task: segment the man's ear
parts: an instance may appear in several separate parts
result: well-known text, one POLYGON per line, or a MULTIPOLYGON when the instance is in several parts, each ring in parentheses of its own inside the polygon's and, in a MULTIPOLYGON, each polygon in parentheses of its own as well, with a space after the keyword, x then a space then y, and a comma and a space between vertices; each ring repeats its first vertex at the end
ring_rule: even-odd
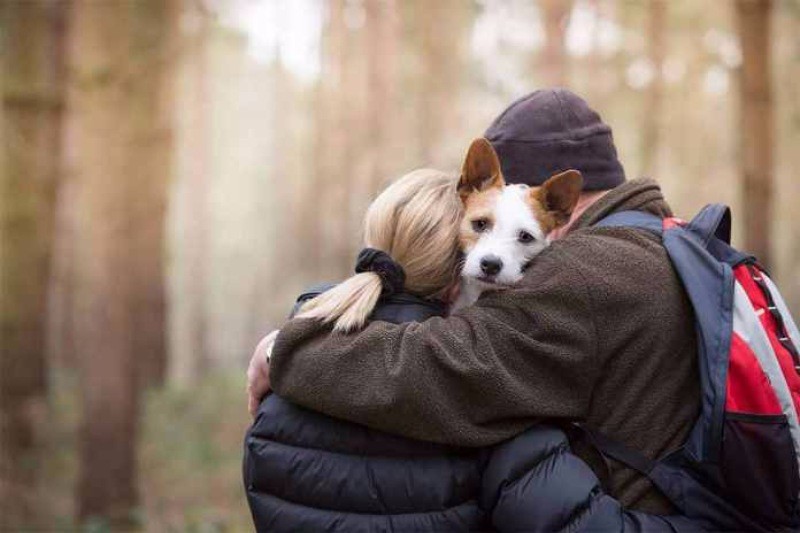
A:
POLYGON ((498 157, 493 147, 485 138, 476 138, 471 144, 466 155, 462 168, 461 176, 458 185, 458 193, 463 201, 472 192, 485 190, 492 187, 501 187, 505 186, 498 157))
POLYGON ((531 192, 549 214, 553 216, 555 221, 558 226, 565 224, 569 219, 578 201, 583 185, 583 179, 581 173, 576 170, 567 170, 551 177, 540 187, 532 190, 531 192))

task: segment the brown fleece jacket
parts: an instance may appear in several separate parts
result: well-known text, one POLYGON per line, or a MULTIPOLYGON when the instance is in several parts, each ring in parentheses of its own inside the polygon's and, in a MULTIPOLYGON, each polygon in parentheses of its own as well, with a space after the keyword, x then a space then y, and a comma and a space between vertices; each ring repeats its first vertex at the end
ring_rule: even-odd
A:
MULTIPOLYGON (((309 319, 291 320, 281 331, 272 356, 271 377, 274 390, 287 399, 320 412, 412 438, 470 446, 490 445, 512 437, 544 418, 580 420, 652 458, 660 457, 683 443, 699 411, 699 380, 692 308, 658 236, 631 228, 592 228, 595 223, 616 210, 643 210, 663 217, 672 215, 655 181, 635 179, 612 190, 585 211, 565 237, 553 243, 530 266, 519 285, 485 292, 476 304, 449 317, 398 325, 375 321, 355 334, 337 334, 309 319)), ((612 464, 612 493, 631 509, 662 513, 672 511, 668 501, 645 479, 622 465, 612 464)), ((592 464, 593 453, 583 457, 592 464)))

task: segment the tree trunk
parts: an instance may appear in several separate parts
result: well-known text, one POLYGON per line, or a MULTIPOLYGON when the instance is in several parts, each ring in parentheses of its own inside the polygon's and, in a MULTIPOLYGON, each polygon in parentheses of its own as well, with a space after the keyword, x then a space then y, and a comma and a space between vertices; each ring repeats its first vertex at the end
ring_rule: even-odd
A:
POLYGON ((34 451, 36 426, 43 421, 46 403, 46 371, 45 342, 48 279, 50 274, 55 201, 61 146, 64 64, 63 47, 65 4, 57 1, 40 2, 8 2, 0 6, 2 100, 3 159, 0 171, 0 452, 0 530, 17 519, 30 520, 36 516, 35 499, 31 493, 35 483, 35 460, 26 456, 34 451))
POLYGON ((773 114, 771 66, 771 16, 773 5, 772 0, 737 0, 736 4, 743 59, 740 80, 741 145, 743 179, 742 197, 746 200, 742 203, 744 209, 745 249, 755 255, 768 270, 772 263, 770 230, 772 210, 773 154, 773 135, 774 125, 773 114))
MULTIPOLYGON (((325 4, 328 11, 327 23, 323 30, 322 71, 317 103, 319 111, 317 126, 317 171, 309 192, 322 198, 320 203, 308 202, 308 218, 313 220, 318 237, 307 242, 319 243, 311 253, 320 259, 311 263, 323 266, 322 277, 333 279, 351 274, 360 237, 365 209, 386 180, 387 163, 393 156, 388 132, 398 130, 396 118, 399 112, 395 103, 398 63, 399 19, 396 2, 392 0, 355 3, 342 0, 330 0, 325 4)), ((447 77, 441 71, 436 76, 447 77)))
POLYGON ((135 454, 138 423, 138 384, 156 375, 150 373, 156 358, 163 358, 163 277, 162 263, 164 195, 169 166, 164 160, 169 140, 161 106, 165 82, 165 36, 170 5, 158 0, 143 0, 135 3, 76 0, 71 13, 70 82, 69 99, 73 143, 70 164, 78 179, 76 197, 78 212, 76 223, 77 324, 76 347, 80 357, 84 416, 80 434, 80 467, 78 487, 78 512, 80 517, 101 516, 121 525, 129 522, 137 502, 135 454))
POLYGON ((387 0, 380 2, 366 2, 366 39, 369 44, 367 48, 367 85, 366 117, 367 123, 365 128, 368 159, 366 166, 366 191, 368 199, 372 200, 389 178, 386 174, 394 151, 390 145, 392 131, 398 124, 397 100, 399 44, 399 16, 395 0, 387 0))
MULTIPOLYGON (((52 270, 48 292, 47 356, 49 365, 55 368, 75 369, 79 366, 75 348, 75 251, 73 247, 76 231, 75 227, 77 214, 75 206, 76 183, 74 177, 68 172, 62 172, 59 177, 58 194, 55 209, 55 217, 52 258, 52 270)), ((69 150, 65 145, 63 151, 69 150)))
POLYGON ((317 104, 320 118, 317 122, 317 167, 313 189, 320 199, 319 203, 308 201, 319 238, 310 242, 317 243, 311 247, 317 250, 317 261, 312 262, 321 270, 314 274, 336 278, 347 274, 344 255, 353 236, 349 234, 349 206, 348 187, 349 145, 348 136, 357 133, 348 129, 350 105, 358 105, 346 94, 353 88, 346 86, 354 59, 348 56, 348 44, 351 39, 350 32, 345 23, 345 0, 329 0, 326 4, 328 12, 327 23, 323 31, 322 70, 317 104))
POLYGON ((565 43, 565 36, 570 13, 572 9, 573 0, 541 0, 539 4, 541 9, 545 34, 545 42, 540 61, 540 69, 542 85, 546 87, 559 87, 566 86, 568 82, 568 60, 565 43))
POLYGON ((183 96, 176 102, 177 134, 183 137, 176 142, 178 148, 176 154, 177 181, 172 201, 177 231, 174 237, 182 245, 176 248, 172 266, 172 284, 174 292, 170 312, 171 333, 169 367, 169 381, 182 389, 191 386, 204 374, 210 365, 206 335, 207 319, 205 304, 208 256, 210 156, 211 152, 210 131, 209 65, 208 40, 211 30, 207 13, 196 6, 186 9, 185 17, 193 17, 191 34, 182 36, 187 45, 181 57, 181 73, 179 77, 179 93, 183 96))
POLYGON ((668 5, 666 0, 651 0, 649 6, 647 35, 648 34, 649 59, 654 72, 653 78, 645 95, 641 144, 642 171, 640 175, 652 177, 656 175, 656 171, 659 143, 664 86, 662 72, 666 49, 665 42, 665 35, 667 12, 668 5))
MULTIPOLYGON (((411 87, 406 89, 402 99, 409 93, 416 97, 415 116, 412 131, 402 140, 403 146, 414 142, 417 154, 411 168, 422 166, 440 167, 445 161, 438 155, 447 151, 446 145, 451 137, 453 125, 457 124, 459 105, 464 83, 468 76, 468 64, 465 59, 464 36, 469 33, 471 9, 469 5, 459 0, 442 0, 438 2, 416 1, 404 4, 407 27, 411 27, 411 48, 418 54, 419 68, 409 80, 411 87), (442 33, 440 20, 448 20, 448 32, 442 33)), ((458 146, 458 153, 462 152, 464 147, 458 146)))
POLYGON ((135 129, 131 149, 137 164, 132 167, 137 192, 131 203, 134 218, 131 236, 133 240, 129 260, 135 263, 134 295, 136 299, 134 345, 139 383, 146 386, 161 385, 165 378, 167 362, 166 341, 165 262, 164 250, 167 189, 171 173, 172 129, 174 58, 178 20, 178 0, 147 0, 137 2, 131 32, 131 48, 141 55, 143 73, 130 99, 135 99, 137 114, 132 125, 135 129))

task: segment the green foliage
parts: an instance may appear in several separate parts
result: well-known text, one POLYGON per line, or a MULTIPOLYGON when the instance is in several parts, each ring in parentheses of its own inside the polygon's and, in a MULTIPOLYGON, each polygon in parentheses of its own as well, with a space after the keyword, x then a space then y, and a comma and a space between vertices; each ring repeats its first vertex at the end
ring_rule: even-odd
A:
POLYGON ((141 486, 147 526, 162 531, 187 531, 206 532, 247 530, 252 527, 241 480, 241 459, 243 434, 249 422, 245 404, 243 371, 209 376, 190 391, 178 391, 169 389, 153 391, 147 395, 140 445, 141 486))
MULTIPOLYGON (((241 460, 243 436, 249 421, 245 403, 243 371, 211 374, 191 390, 181 391, 168 388, 149 390, 144 401, 139 443, 139 478, 140 506, 131 510, 129 523, 146 531, 211 533, 233 531, 250 531, 252 526, 241 480, 241 460)), ((80 421, 80 385, 73 372, 56 369, 51 376, 51 416, 42 457, 44 471, 47 477, 37 498, 46 502, 51 515, 42 518, 45 529, 65 530, 74 529, 74 490, 77 477, 77 432, 80 421)), ((79 526, 84 533, 104 533, 116 530, 106 520, 92 517, 79 526)))
POLYGON ((98 517, 91 517, 85 521, 81 529, 83 533, 111 533, 112 529, 109 523, 105 519, 98 517))

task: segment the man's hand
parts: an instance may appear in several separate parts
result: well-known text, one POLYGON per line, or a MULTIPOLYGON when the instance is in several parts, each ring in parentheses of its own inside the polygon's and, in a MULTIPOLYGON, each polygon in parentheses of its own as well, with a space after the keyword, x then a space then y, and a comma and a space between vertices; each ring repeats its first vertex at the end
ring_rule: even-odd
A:
POLYGON ((257 346, 251 359, 247 372, 248 409, 252 417, 256 415, 261 399, 270 391, 269 360, 275 340, 280 330, 276 330, 263 338, 257 346))

